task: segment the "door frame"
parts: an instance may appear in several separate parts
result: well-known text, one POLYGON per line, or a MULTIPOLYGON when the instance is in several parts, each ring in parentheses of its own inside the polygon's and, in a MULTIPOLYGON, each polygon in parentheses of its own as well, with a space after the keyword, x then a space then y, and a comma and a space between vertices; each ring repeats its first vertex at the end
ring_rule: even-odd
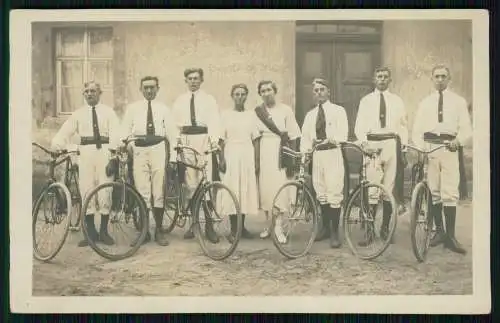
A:
MULTIPOLYGON (((332 52, 335 53, 335 46, 339 43, 344 43, 375 44, 379 45, 380 51, 377 56, 381 65, 382 61, 382 44, 383 22, 379 21, 363 21, 359 22, 347 21, 296 21, 296 26, 305 25, 310 25, 333 24, 340 25, 344 24, 374 27, 378 29, 378 33, 370 34, 338 33, 307 33, 295 32, 296 41, 295 44, 295 75, 298 76, 298 71, 300 70, 299 61, 299 48, 308 44, 325 44, 332 47, 332 52)), ((298 101, 297 96, 299 93, 299 87, 301 83, 296 79, 295 82, 295 115, 297 118, 298 108, 298 101)), ((337 81, 335 78, 334 80, 330 80, 335 92, 337 81)))

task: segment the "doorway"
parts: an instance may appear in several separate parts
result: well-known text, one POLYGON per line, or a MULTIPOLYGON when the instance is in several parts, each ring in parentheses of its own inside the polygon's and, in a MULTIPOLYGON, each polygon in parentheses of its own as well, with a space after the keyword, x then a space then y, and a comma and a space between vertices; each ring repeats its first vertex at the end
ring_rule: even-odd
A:
POLYGON ((381 22, 324 21, 308 22, 301 21, 297 22, 296 65, 296 119, 301 127, 306 114, 314 106, 312 95, 312 80, 316 77, 321 77, 327 80, 331 86, 331 101, 345 108, 349 125, 349 140, 355 139, 354 130, 359 101, 365 95, 373 90, 372 76, 374 69, 381 64, 381 22))

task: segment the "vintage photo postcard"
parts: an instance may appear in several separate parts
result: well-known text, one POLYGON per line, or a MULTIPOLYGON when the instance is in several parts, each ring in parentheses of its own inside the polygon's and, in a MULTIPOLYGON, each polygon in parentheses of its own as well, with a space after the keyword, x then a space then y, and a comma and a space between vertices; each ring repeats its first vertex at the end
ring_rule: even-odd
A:
POLYGON ((246 312, 313 313, 489 313, 491 306, 490 269, 489 58, 488 11, 474 10, 12 10, 10 40, 10 291, 12 312, 57 313, 120 313, 246 312))

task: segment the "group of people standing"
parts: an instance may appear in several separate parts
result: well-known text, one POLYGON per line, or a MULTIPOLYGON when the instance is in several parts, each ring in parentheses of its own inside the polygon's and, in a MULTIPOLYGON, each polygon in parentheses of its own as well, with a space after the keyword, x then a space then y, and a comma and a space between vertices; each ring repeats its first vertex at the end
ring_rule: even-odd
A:
MULTIPOLYGON (((80 173, 80 189, 83 194, 102 182, 113 180, 104 172, 110 156, 109 148, 121 147, 123 138, 132 135, 145 138, 133 144, 133 174, 135 185, 153 214, 156 222, 154 240, 161 246, 170 244, 162 228, 164 209, 164 185, 167 166, 176 162, 175 144, 179 138, 182 144, 204 151, 211 144, 218 144, 222 149, 216 158, 208 159, 208 177, 219 179, 236 194, 243 216, 256 215, 262 210, 268 220, 277 190, 292 175, 293 169, 282 152, 283 145, 304 152, 316 147, 312 163, 312 183, 320 206, 326 233, 316 240, 330 238, 331 248, 341 247, 338 231, 342 203, 347 196, 344 192, 346 161, 338 143, 347 140, 348 124, 345 108, 332 103, 329 82, 320 78, 314 79, 311 90, 316 106, 307 112, 302 129, 298 125, 291 107, 276 100, 278 88, 275 82, 268 80, 259 82, 256 89, 263 102, 254 109, 244 106, 250 90, 246 84, 234 84, 229 93, 234 103, 233 108, 220 111, 215 98, 201 89, 205 72, 200 68, 190 68, 183 71, 188 90, 177 98, 171 108, 155 99, 160 87, 158 78, 148 76, 141 79, 140 88, 144 98, 127 106, 121 125, 113 109, 99 102, 101 92, 99 84, 94 82, 86 83, 83 94, 88 104, 75 111, 52 140, 53 149, 62 149, 73 134, 81 136, 80 173)), ((465 100, 447 88, 450 78, 450 70, 445 66, 438 65, 431 72, 436 91, 421 101, 416 115, 412 138, 416 145, 425 149, 424 134, 431 132, 438 136, 446 135, 451 142, 448 150, 437 152, 430 156, 428 177, 433 199, 432 215, 438 231, 431 244, 444 243, 446 247, 460 253, 466 253, 454 237, 454 231, 460 174, 457 149, 467 143, 473 134, 465 100), (446 231, 443 225, 442 212, 446 216, 446 231)), ((391 71, 387 68, 379 68, 374 71, 375 90, 361 99, 354 133, 367 150, 381 148, 381 152, 368 169, 368 179, 385 185, 389 190, 400 191, 397 178, 403 170, 398 167, 406 164, 405 147, 408 143, 407 118, 403 99, 387 90, 391 80, 391 71), (400 141, 369 142, 368 133, 389 132, 397 134, 400 141)), ((91 238, 110 244, 115 243, 107 232, 110 198, 103 197, 99 202, 99 211, 102 217, 100 230, 95 229, 94 216, 97 206, 89 208, 85 217, 91 238)), ((185 183, 191 196, 202 175, 194 169, 186 169, 185 183)), ((384 203, 382 231, 386 234, 391 214, 390 203, 384 203)), ((274 229, 279 242, 287 242, 278 222, 274 229)), ((212 227, 207 223, 206 234, 216 240, 212 227)), ((250 238, 254 236, 243 226, 242 238, 250 238)), ((184 235, 185 240, 194 238, 191 227, 184 235)), ((259 237, 269 237, 269 228, 265 228, 259 237)), ((231 230, 236 231, 236 222, 231 218, 231 230)), ((87 241, 83 240, 78 245, 87 246, 87 241)), ((146 241, 152 240, 149 232, 146 241)))

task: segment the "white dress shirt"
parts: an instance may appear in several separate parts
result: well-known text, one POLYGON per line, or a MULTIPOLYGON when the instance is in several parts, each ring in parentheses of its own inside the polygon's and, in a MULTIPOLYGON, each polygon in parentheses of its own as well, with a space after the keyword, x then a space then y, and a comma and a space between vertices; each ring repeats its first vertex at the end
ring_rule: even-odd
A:
MULTIPOLYGON (((93 129, 92 109, 89 105, 84 105, 73 113, 65 122, 54 137, 51 144, 52 144, 53 149, 64 149, 72 136, 76 134, 80 137, 94 137, 93 129)), ((99 133, 101 137, 109 137, 109 145, 112 147, 118 147, 120 140, 120 135, 119 120, 114 110, 110 107, 99 102, 95 107, 98 121, 99 133)))
POLYGON ((355 133, 359 141, 367 141, 366 135, 370 132, 393 132, 399 135, 401 140, 401 145, 407 145, 408 141, 407 116, 403 100, 398 96, 388 91, 381 92, 376 89, 362 98, 359 105, 355 128, 355 133), (382 129, 380 123, 379 115, 380 113, 380 94, 383 93, 386 105, 386 127, 382 129))
POLYGON ((415 119, 412 134, 412 139, 415 145, 422 148, 424 144, 423 136, 425 132, 436 132, 456 135, 461 146, 465 145, 472 136, 472 127, 466 100, 450 90, 447 89, 443 91, 443 123, 438 123, 438 110, 439 92, 435 91, 426 97, 420 102, 415 119))
MULTIPOLYGON (((325 113, 326 129, 326 133, 327 139, 331 139, 337 141, 347 141, 348 135, 348 122, 345 110, 343 107, 336 105, 329 101, 327 101, 322 105, 325 113)), ((317 105, 306 114, 302 128, 302 135, 300 145, 301 152, 305 152, 312 149, 313 143, 316 138, 316 123, 319 106, 317 105)))
MULTIPOLYGON (((195 115, 197 125, 208 127, 208 134, 214 142, 218 142, 218 140, 223 138, 223 132, 221 124, 219 108, 215 99, 213 96, 200 89, 194 93, 195 115)), ((193 92, 188 91, 177 98, 173 105, 173 111, 177 126, 179 129, 184 126, 190 126, 191 122, 190 103, 193 92)))
MULTIPOLYGON (((170 157, 171 161, 174 161, 176 156, 174 148, 175 148, 177 133, 177 129, 173 115, 169 107, 157 100, 152 100, 151 103, 155 133, 156 136, 166 137, 170 144, 170 157)), ((122 137, 124 138, 130 135, 137 136, 145 136, 147 133, 146 125, 147 121, 148 107, 148 102, 145 98, 128 105, 122 123, 122 137)))

